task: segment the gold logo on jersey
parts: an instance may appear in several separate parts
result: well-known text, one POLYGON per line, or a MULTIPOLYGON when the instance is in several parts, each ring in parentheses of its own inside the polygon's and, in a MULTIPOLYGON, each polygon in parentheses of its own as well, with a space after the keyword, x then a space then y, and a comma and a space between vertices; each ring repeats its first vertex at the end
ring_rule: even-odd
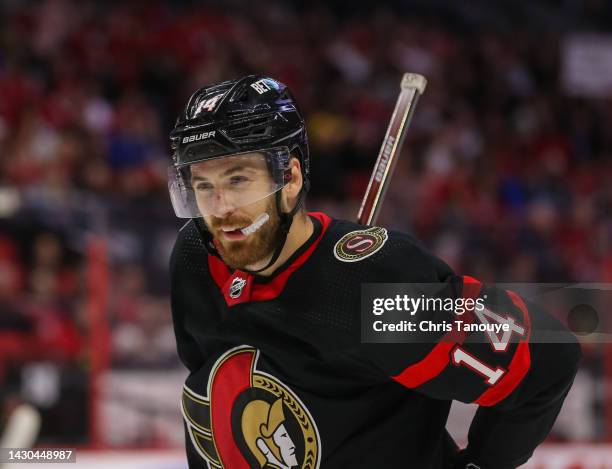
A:
POLYGON ((353 231, 344 235, 334 246, 334 254, 337 259, 344 262, 353 262, 362 260, 372 255, 382 248, 388 238, 387 231, 385 228, 377 227, 372 227, 364 230, 353 231))
POLYGON ((199 395, 185 385, 182 398, 182 410, 191 441, 210 469, 248 469, 252 468, 273 469, 319 469, 321 444, 317 428, 309 412, 297 396, 286 386, 276 378, 256 368, 259 352, 250 346, 240 346, 227 352, 218 359, 209 376, 207 397, 199 395))

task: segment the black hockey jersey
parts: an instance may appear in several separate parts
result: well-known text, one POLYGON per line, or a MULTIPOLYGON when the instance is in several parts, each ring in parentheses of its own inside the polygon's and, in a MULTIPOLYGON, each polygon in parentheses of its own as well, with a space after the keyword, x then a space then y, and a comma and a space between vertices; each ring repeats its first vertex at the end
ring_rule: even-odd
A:
POLYGON ((171 259, 172 309, 179 356, 190 372, 183 390, 182 403, 189 468, 256 468, 448 468, 456 449, 444 429, 452 399, 481 405, 470 427, 466 459, 483 468, 508 469, 524 463, 550 430, 575 374, 580 356, 579 346, 557 321, 517 295, 482 285, 478 280, 455 275, 444 262, 428 253, 412 236, 374 227, 370 228, 315 212, 309 214, 316 228, 308 241, 268 278, 231 270, 218 258, 208 254, 192 221, 180 233, 171 259), (441 331, 437 343, 385 344, 362 343, 360 332, 360 285, 379 282, 426 283, 451 282, 460 296, 486 297, 489 309, 511 317, 521 332, 500 350, 483 340, 469 341, 470 333, 441 331), (542 326, 567 335, 560 343, 529 343, 531 329, 542 326))

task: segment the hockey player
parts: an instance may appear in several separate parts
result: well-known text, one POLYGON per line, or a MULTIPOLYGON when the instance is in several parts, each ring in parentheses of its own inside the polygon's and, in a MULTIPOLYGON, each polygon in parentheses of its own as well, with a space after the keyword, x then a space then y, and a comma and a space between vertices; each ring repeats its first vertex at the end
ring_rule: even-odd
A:
POLYGON ((497 290, 469 277, 460 277, 409 235, 361 225, 303 209, 309 182, 309 155, 304 122, 287 87, 272 78, 249 76, 200 89, 191 96, 172 133, 173 163, 169 171, 170 194, 177 216, 190 220, 181 228, 171 259, 172 309, 179 356, 190 372, 182 392, 182 403, 189 468, 390 468, 514 468, 525 462, 548 434, 576 373, 581 351, 575 340, 556 320, 512 292, 497 290), (485 332, 438 331, 431 342, 366 344, 360 340, 360 300, 362 284, 383 282, 450 284, 460 297, 484 300, 488 309, 513 327, 500 343, 487 342, 485 332), (453 399, 481 405, 469 429, 468 447, 458 453, 444 427, 453 399), (546 344, 529 341, 536 328, 559 331, 559 341, 546 344))

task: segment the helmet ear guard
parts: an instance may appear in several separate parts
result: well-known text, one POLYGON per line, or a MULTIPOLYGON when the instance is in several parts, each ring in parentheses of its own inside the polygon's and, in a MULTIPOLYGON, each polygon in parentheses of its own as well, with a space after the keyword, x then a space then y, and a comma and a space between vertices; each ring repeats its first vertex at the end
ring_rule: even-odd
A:
POLYGON ((304 193, 308 193, 310 189, 310 162, 308 157, 303 155, 302 150, 298 145, 291 151, 289 159, 293 158, 297 158, 300 163, 300 170, 302 175, 303 185, 302 189, 304 193))
MULTIPOLYGON (((303 161, 299 154, 295 151, 289 155, 289 161, 294 158, 297 159, 300 164, 300 172, 302 176, 302 187, 301 187, 297 197, 296 204, 292 210, 295 214, 299 209, 299 207, 303 205, 305 197, 309 190, 310 186, 310 181, 305 175, 305 171, 302 162, 303 161)), ((293 178, 289 167, 284 177, 287 177, 286 184, 293 178)), ((298 149, 295 150, 299 151, 298 149)))

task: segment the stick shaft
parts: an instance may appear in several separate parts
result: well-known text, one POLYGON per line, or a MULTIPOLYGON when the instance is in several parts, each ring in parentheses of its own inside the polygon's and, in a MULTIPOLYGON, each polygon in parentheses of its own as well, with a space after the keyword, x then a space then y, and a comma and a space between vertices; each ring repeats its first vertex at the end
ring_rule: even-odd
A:
POLYGON ((403 141, 418 99, 425 89, 427 80, 422 76, 417 74, 405 73, 401 83, 401 89, 375 165, 358 214, 358 224, 370 225, 375 223, 400 151, 403 141))

